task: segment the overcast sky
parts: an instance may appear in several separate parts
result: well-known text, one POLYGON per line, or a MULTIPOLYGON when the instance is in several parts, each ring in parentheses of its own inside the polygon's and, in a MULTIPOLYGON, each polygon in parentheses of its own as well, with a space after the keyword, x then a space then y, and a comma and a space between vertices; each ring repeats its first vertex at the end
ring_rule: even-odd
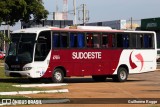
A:
MULTIPOLYGON (((147 18, 160 17, 160 0, 76 0, 76 4, 78 8, 79 7, 83 4, 86 4, 87 8, 88 11, 89 9, 89 14, 90 18, 89 22, 103 21, 120 20, 120 19, 129 20, 132 16, 133 18, 133 20, 139 20, 140 22, 140 19, 147 18)), ((56 8, 56 2, 57 2, 60 13, 63 9, 63 0, 43 0, 45 8, 50 12, 54 12, 56 8)), ((68 0, 68 10, 73 10, 73 0, 68 0)), ((18 23, 16 27, 10 29, 12 30, 19 29, 20 27, 20 23, 18 23)), ((69 19, 72 20, 74 19, 73 14, 69 14, 69 19)), ((48 19, 52 19, 52 15, 50 14, 48 18, 48 19)), ((78 9, 77 11, 77 18, 78 16, 78 9)), ((1 27, 0 29, 2 29, 5 27, 1 27)), ((80 22, 77 20, 78 23, 82 23, 80 22)))

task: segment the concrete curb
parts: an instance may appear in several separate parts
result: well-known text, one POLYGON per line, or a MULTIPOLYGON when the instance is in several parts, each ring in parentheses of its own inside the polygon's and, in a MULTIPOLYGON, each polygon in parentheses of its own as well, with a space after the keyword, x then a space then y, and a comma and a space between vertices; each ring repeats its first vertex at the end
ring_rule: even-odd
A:
POLYGON ((32 94, 45 93, 62 93, 69 92, 69 90, 67 89, 62 89, 60 90, 55 90, 41 91, 25 91, 11 92, 0 92, 0 95, 23 95, 26 94, 24 95, 28 94, 32 94))
POLYGON ((63 83, 60 84, 25 84, 17 85, 13 85, 11 86, 18 87, 25 87, 23 88, 32 87, 52 87, 61 86, 65 86, 69 84, 63 83))

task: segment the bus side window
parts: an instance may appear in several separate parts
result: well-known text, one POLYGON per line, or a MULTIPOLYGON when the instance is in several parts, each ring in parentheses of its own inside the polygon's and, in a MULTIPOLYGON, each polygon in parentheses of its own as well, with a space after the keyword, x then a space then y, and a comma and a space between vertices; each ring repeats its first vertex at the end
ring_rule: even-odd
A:
POLYGON ((117 47, 122 48, 128 48, 129 46, 129 35, 127 34, 117 34, 117 47))
POLYGON ((60 44, 61 48, 65 48, 68 47, 68 34, 66 33, 61 33, 60 40, 60 44))
POLYGON ((149 36, 149 48, 154 48, 154 38, 152 37, 154 37, 151 33, 149 36))
POLYGON ((134 48, 132 49, 136 48, 136 34, 132 33, 131 33, 130 37, 130 41, 129 42, 130 48, 134 48))
POLYGON ((152 37, 154 37, 149 34, 145 34, 144 37, 144 48, 153 48, 153 43, 152 40, 153 42, 152 38, 152 37))
POLYGON ((121 34, 117 34, 117 46, 118 48, 122 48, 123 46, 123 35, 121 34))
POLYGON ((77 37, 78 41, 77 39, 78 43, 77 46, 78 44, 78 48, 84 48, 85 46, 85 39, 84 34, 80 33, 78 33, 77 37))
POLYGON ((54 33, 53 36, 53 47, 55 48, 59 48, 60 46, 60 37, 59 33, 54 33))
POLYGON ((93 36, 93 40, 94 48, 100 48, 100 35, 98 34, 94 34, 93 36))
POLYGON ((86 38, 87 36, 87 47, 91 48, 92 46, 93 48, 93 35, 91 34, 87 34, 86 38))
POLYGON ((102 47, 105 48, 110 48, 115 46, 115 36, 112 34, 102 34, 102 47))
POLYGON ((113 42, 113 38, 112 34, 109 34, 108 37, 108 47, 113 47, 114 46, 113 42))
POLYGON ((75 33, 70 33, 70 48, 78 47, 77 46, 78 43, 77 42, 77 34, 75 33))
POLYGON ((107 48, 108 46, 108 35, 104 34, 102 34, 102 48, 107 48))
POLYGON ((123 48, 128 48, 129 46, 129 35, 128 34, 124 34, 123 37, 123 48))
POLYGON ((137 34, 137 48, 143 48, 143 35, 141 34, 137 34))
POLYGON ((44 61, 46 58, 51 48, 51 32, 49 31, 42 31, 44 32, 40 32, 36 45, 35 54, 35 61, 44 61))

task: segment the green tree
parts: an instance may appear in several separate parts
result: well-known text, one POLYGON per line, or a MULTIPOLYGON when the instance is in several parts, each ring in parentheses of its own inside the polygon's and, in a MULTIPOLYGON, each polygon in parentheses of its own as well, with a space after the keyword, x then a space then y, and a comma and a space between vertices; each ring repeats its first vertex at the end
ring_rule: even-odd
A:
POLYGON ((43 19, 47 18, 48 12, 45 8, 44 8, 42 0, 0 0, 0 25, 3 22, 5 22, 10 25, 13 25, 20 20, 22 20, 26 22, 28 22, 32 17, 34 21, 35 19, 35 21, 40 22, 41 19, 43 19))
POLYGON ((10 38, 9 38, 4 34, 1 32, 0 33, 0 44, 4 42, 5 40, 6 43, 10 43, 10 38))

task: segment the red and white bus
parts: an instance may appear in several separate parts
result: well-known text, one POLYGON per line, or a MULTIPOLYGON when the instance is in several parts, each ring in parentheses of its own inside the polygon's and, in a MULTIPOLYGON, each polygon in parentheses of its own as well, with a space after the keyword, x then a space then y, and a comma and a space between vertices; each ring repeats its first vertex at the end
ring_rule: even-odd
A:
POLYGON ((156 36, 155 32, 147 31, 133 31, 113 30, 108 27, 102 27, 80 26, 75 27, 61 28, 51 27, 35 28, 23 29, 15 31, 11 34, 11 42, 5 62, 5 75, 13 77, 27 77, 31 79, 34 78, 52 78, 53 82, 59 83, 64 81, 64 77, 79 76, 92 76, 93 80, 98 81, 105 81, 107 77, 111 78, 115 81, 123 82, 127 80, 128 74, 141 73, 152 71, 156 70, 157 65, 156 62, 157 51, 156 40, 156 36))

